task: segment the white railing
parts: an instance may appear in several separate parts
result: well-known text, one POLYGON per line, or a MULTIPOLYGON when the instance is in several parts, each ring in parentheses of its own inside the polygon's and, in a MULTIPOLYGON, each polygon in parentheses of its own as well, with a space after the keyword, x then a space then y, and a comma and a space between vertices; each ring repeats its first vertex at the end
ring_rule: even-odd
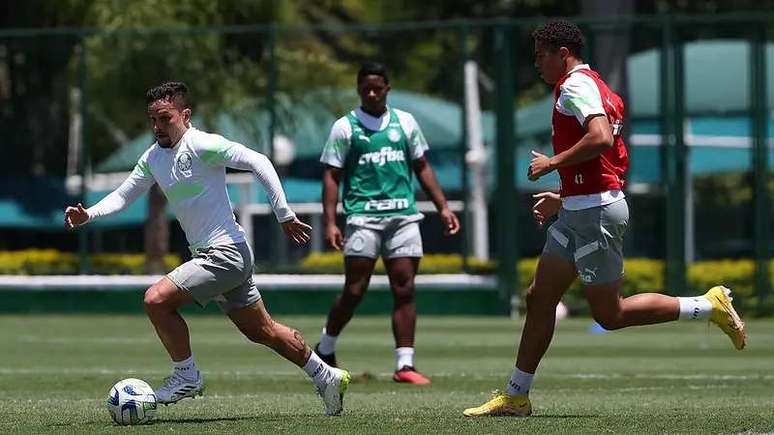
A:
MULTIPOLYGON (((50 275, 46 276, 0 275, 0 290, 27 291, 81 291, 85 290, 96 291, 133 291, 142 290, 149 287, 160 279, 162 275, 50 275)), ((312 289, 327 290, 340 290, 344 283, 344 275, 256 274, 252 277, 259 290, 308 290, 312 289)), ((456 290, 460 291, 478 289, 491 290, 496 288, 496 277, 462 274, 438 274, 436 275, 418 275, 415 281, 418 291, 433 290, 456 290)), ((389 281, 387 275, 374 275, 370 281, 369 290, 389 290, 389 281)))

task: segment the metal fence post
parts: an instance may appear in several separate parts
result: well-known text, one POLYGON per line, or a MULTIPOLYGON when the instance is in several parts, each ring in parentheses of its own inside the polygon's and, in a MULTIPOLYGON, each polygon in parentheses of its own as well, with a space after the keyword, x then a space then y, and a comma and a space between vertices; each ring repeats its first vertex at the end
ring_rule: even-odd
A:
POLYGON ((462 235, 462 252, 463 270, 469 274, 469 265, 468 260, 472 233, 468 230, 471 219, 469 219, 468 196, 469 192, 468 169, 466 158, 466 154, 468 150, 467 129, 467 105, 465 99, 465 65, 468 59, 468 46, 467 41, 470 29, 468 25, 463 23, 458 29, 460 54, 459 65, 461 101, 461 117, 460 122, 461 127, 460 146, 459 150, 460 156, 461 180, 463 204, 463 209, 459 217, 463 228, 462 235))
POLYGON ((511 25, 501 24, 495 27, 494 50, 496 69, 495 73, 497 90, 496 107, 496 133, 497 143, 496 150, 497 172, 497 238, 499 260, 498 265, 498 292, 501 299, 505 304, 504 309, 514 315, 518 313, 517 271, 516 266, 517 255, 516 204, 518 198, 514 183, 515 163, 514 118, 514 83, 512 43, 513 32, 511 25))
MULTIPOLYGON (((269 27, 268 34, 268 69, 267 92, 267 106, 269 115, 268 138, 268 142, 266 145, 266 153, 272 161, 274 152, 273 145, 277 127, 276 91, 277 89, 277 61, 276 56, 277 34, 277 28, 274 23, 269 27)), ((289 252, 287 239, 282 231, 276 231, 273 239, 274 249, 276 253, 274 257, 274 263, 287 264, 289 252)))
MULTIPOLYGON (((87 133, 88 127, 88 81, 87 60, 86 33, 81 33, 80 37, 78 74, 79 86, 81 93, 79 108, 81 119, 80 155, 78 159, 79 166, 78 171, 81 177, 80 196, 82 204, 87 207, 88 180, 90 169, 90 157, 89 142, 87 133)), ((79 274, 88 274, 91 270, 91 266, 89 258, 89 226, 86 225, 79 228, 78 232, 79 250, 79 274)))
POLYGON ((685 199, 687 195, 686 186, 686 150, 683 125, 685 112, 684 105, 683 47, 670 18, 666 17, 662 24, 662 40, 660 74, 660 93, 662 117, 662 184, 665 196, 666 252, 665 278, 666 289, 670 294, 677 295, 685 293, 687 285, 686 278, 686 247, 685 228, 686 208, 685 199))
POLYGON ((769 217, 768 164, 768 139, 767 124, 768 120, 766 62, 766 28, 764 24, 759 24, 756 28, 752 41, 751 54, 751 83, 750 94, 753 141, 752 166, 753 171, 754 249, 755 263, 754 282, 758 303, 757 308, 760 315, 767 311, 766 303, 771 290, 771 283, 769 277, 770 240, 769 227, 769 217))
POLYGON ((273 143, 276 127, 276 85, 277 70, 276 61, 276 49, 277 33, 275 25, 271 25, 268 31, 268 51, 267 58, 268 62, 267 97, 267 108, 269 116, 268 135, 268 142, 265 147, 265 152, 270 158, 273 157, 273 143))

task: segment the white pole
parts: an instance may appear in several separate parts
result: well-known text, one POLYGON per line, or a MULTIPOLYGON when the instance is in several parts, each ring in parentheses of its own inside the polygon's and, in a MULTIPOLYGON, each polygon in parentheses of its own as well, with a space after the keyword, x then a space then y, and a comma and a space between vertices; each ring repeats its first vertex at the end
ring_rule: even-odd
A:
POLYGON ((483 139, 480 102, 478 87, 478 69, 476 61, 468 60, 465 64, 465 96, 467 137, 469 149, 466 155, 466 163, 470 169, 471 181, 468 200, 472 225, 472 238, 473 256, 481 260, 489 260, 488 227, 488 213, 486 199, 486 183, 484 166, 486 161, 487 154, 483 139))
MULTIPOLYGON (((66 166, 66 173, 68 177, 79 175, 78 170, 78 161, 81 144, 81 132, 82 126, 81 111, 79 110, 81 98, 81 90, 77 88, 70 89, 70 116, 68 140, 68 150, 66 166)), ((80 182, 77 187, 73 185, 68 185, 68 193, 74 194, 79 190, 80 182)))
POLYGON ((248 181, 247 183, 243 182, 239 183, 239 193, 240 199, 239 218, 240 224, 244 230, 246 239, 250 246, 254 247, 254 238, 252 220, 252 215, 249 210, 249 205, 252 204, 251 187, 251 183, 248 181))
POLYGON ((686 157, 686 161, 684 167, 685 172, 684 177, 686 185, 685 210, 686 210, 684 223, 685 235, 685 257, 686 265, 691 265, 695 260, 695 215, 694 192, 694 185, 690 162, 692 150, 691 149, 694 142, 694 138, 691 129, 691 124, 690 119, 686 118, 684 122, 685 141, 687 146, 686 157))

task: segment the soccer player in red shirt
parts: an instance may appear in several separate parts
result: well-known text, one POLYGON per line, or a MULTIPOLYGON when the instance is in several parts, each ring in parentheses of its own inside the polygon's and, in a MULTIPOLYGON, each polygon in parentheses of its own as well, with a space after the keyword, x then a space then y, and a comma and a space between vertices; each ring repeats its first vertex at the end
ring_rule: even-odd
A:
POLYGON ((743 349, 746 338, 743 323, 731 304, 730 290, 721 286, 714 287, 700 297, 674 297, 656 293, 639 294, 625 298, 619 294, 624 273, 622 245, 629 218, 627 203, 623 194, 624 175, 628 167, 628 155, 621 133, 624 116, 624 103, 582 59, 583 34, 575 24, 565 21, 552 21, 533 32, 535 43, 535 66, 545 82, 554 85, 555 101, 552 118, 554 156, 549 157, 534 151, 527 176, 533 181, 555 170, 559 172, 561 183, 560 193, 546 192, 537 194, 533 214, 540 227, 557 213, 559 218, 548 228, 547 240, 526 298, 527 313, 514 370, 504 392, 498 392, 483 405, 464 410, 466 416, 506 415, 529 416, 532 410, 528 394, 535 371, 553 336, 556 306, 577 275, 583 283, 583 291, 595 320, 607 330, 679 320, 709 320, 718 325, 731 339, 736 349, 743 349))

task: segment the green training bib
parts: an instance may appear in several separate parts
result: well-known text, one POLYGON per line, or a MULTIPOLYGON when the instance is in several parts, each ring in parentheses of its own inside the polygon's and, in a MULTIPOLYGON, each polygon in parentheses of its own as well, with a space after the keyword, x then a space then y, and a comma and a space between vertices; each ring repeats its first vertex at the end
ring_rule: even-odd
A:
POLYGON ((412 178, 411 158, 407 138, 394 111, 389 109, 390 120, 387 127, 379 132, 366 129, 352 111, 347 115, 352 131, 349 148, 345 162, 343 200, 345 215, 388 216, 416 214, 416 210, 412 178))

